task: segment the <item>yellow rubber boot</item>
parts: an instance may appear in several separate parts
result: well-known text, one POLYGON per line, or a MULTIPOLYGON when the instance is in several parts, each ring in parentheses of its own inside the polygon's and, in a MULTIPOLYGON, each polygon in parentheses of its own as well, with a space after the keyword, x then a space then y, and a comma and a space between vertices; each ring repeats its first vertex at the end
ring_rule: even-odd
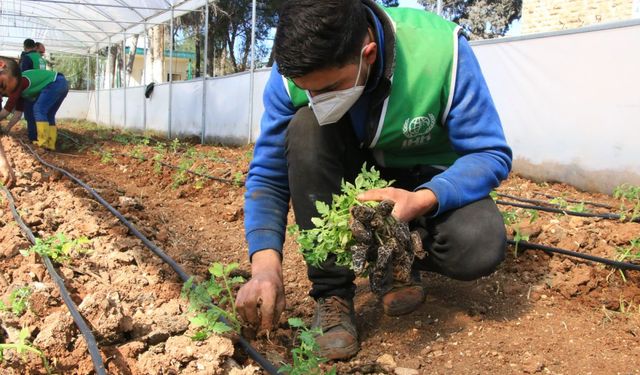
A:
POLYGON ((55 126, 48 126, 48 134, 49 136, 47 142, 44 147, 52 151, 55 151, 57 138, 57 127, 55 126))
POLYGON ((48 122, 44 121, 38 121, 37 123, 36 121, 37 133, 37 138, 36 145, 43 147, 47 144, 49 136, 49 126, 48 122))

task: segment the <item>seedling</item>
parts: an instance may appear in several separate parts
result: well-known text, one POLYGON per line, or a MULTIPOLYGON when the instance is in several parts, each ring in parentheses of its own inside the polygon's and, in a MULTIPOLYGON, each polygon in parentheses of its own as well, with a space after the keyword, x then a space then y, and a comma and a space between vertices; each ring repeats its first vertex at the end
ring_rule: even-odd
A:
POLYGON ((134 146, 130 152, 129 155, 133 158, 141 160, 144 160, 145 156, 143 150, 142 151, 142 146, 143 145, 139 144, 135 146, 134 146))
POLYGON ((175 172, 172 178, 173 180, 172 188, 175 189, 182 185, 184 185, 189 179, 188 175, 188 171, 195 162, 193 159, 187 158, 183 158, 178 165, 178 171, 175 172))
POLYGON ((567 209, 568 205, 568 202, 562 197, 558 197, 551 199, 549 202, 552 204, 556 205, 559 209, 563 210, 567 209))
POLYGON ((583 202, 577 203, 579 204, 569 206, 568 209, 570 211, 581 213, 585 213, 589 211, 585 208, 585 203, 583 202))
POLYGON ((524 240, 525 241, 529 241, 529 235, 526 235, 522 233, 520 227, 516 225, 514 228, 514 239, 515 245, 514 254, 517 258, 518 254, 518 247, 520 242, 524 240))
POLYGON ((8 300, 6 304, 0 300, 0 311, 9 311, 15 315, 20 316, 27 310, 28 306, 28 299, 32 292, 31 288, 28 286, 24 286, 15 289, 9 294, 8 300))
POLYGON ((288 231, 292 234, 297 234, 297 243, 307 263, 317 267, 327 259, 330 254, 335 254, 337 259, 335 264, 352 268, 352 252, 348 249, 355 243, 349 224, 351 207, 358 205, 376 206, 378 202, 360 202, 355 198, 361 193, 373 189, 387 188, 392 183, 381 179, 380 173, 373 168, 366 170, 366 163, 353 183, 342 181, 342 194, 333 196, 331 205, 316 200, 316 208, 321 217, 311 218, 315 228, 302 230, 296 225, 289 226, 288 231))
POLYGON ((181 146, 180 140, 178 138, 174 138, 169 147, 174 154, 178 153, 179 150, 181 146))
MULTIPOLYGON (((307 328, 302 320, 298 318, 289 318, 288 322, 291 327, 297 329, 297 337, 300 342, 299 346, 291 351, 293 360, 293 364, 285 364, 277 371, 290 375, 304 375, 308 374, 315 375, 320 375, 322 372, 319 367, 320 364, 327 362, 326 358, 320 356, 320 349, 315 338, 323 333, 320 328, 315 328, 311 329, 307 328)), ((325 374, 332 375, 336 374, 335 366, 325 374)))
POLYGON ((240 276, 231 276, 232 272, 240 266, 235 262, 226 266, 220 263, 213 263, 209 269, 210 279, 199 284, 193 284, 193 277, 186 282, 182 289, 182 296, 189 300, 189 312, 195 312, 196 316, 190 319, 191 323, 200 328, 192 338, 195 341, 203 341, 212 334, 220 334, 231 331, 240 332, 241 324, 238 318, 235 305, 235 298, 232 290, 233 286, 244 282, 244 278, 240 276), (225 318, 228 324, 223 323, 220 318, 225 318))
POLYGON ((519 222, 520 219, 515 211, 505 210, 506 211, 501 211, 501 216, 502 214, 504 224, 507 225, 511 225, 515 223, 519 222))
POLYGON ((0 362, 4 362, 5 358, 5 351, 12 350, 16 352, 22 359, 24 362, 26 353, 31 353, 36 355, 40 358, 47 373, 48 374, 52 374, 51 368, 47 359, 43 352, 39 349, 31 344, 28 340, 29 332, 28 328, 24 327, 21 330, 15 343, 0 343, 0 362))
POLYGON ((626 184, 622 184, 614 189, 614 193, 613 194, 614 198, 621 200, 620 213, 621 220, 625 220, 627 217, 628 208, 626 206, 627 201, 632 205, 631 210, 631 215, 630 220, 634 220, 640 217, 640 186, 635 186, 626 184))
POLYGON ((527 209, 526 211, 527 213, 530 217, 529 223, 534 223, 539 217, 539 211, 538 211, 534 209, 527 209))
POLYGON ((238 171, 233 176, 233 180, 235 185, 240 186, 242 186, 244 182, 244 175, 242 172, 238 171))
MULTIPOLYGON (((640 261, 640 237, 637 238, 630 241, 630 245, 626 247, 617 247, 616 250, 618 254, 616 260, 624 262, 636 262, 640 261)), ((621 276, 624 282, 627 282, 625 274, 623 270, 619 270, 621 276)))
POLYGON ((36 238, 36 243, 27 250, 20 250, 21 254, 26 257, 33 253, 35 253, 41 256, 47 256, 53 261, 59 263, 66 263, 70 261, 72 255, 79 254, 84 254, 90 251, 83 245, 91 243, 91 241, 84 236, 77 239, 72 239, 68 238, 62 233, 57 233, 56 235, 45 239, 36 238))

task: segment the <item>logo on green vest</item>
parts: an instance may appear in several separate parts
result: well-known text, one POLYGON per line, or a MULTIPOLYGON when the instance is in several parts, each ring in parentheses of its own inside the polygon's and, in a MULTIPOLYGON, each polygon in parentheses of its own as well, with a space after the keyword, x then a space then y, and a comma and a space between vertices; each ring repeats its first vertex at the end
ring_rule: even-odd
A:
POLYGON ((403 133, 407 139, 403 140, 402 144, 402 148, 407 148, 419 146, 430 141, 432 137, 430 133, 436 124, 435 116, 429 112, 426 116, 422 116, 411 119, 406 119, 402 127, 403 133))

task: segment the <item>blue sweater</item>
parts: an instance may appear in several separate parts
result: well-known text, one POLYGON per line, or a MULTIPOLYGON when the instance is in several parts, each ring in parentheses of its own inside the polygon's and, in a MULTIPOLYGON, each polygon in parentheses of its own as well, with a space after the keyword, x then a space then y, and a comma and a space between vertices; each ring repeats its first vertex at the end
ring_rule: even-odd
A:
MULTIPOLYGON (((485 197, 507 177, 511 167, 511 150, 506 142, 499 117, 475 56, 465 38, 459 36, 457 75, 452 106, 446 120, 446 125, 453 148, 460 156, 452 166, 415 190, 427 188, 433 191, 439 201, 434 217, 485 197)), ((245 231, 251 257, 255 252, 266 249, 282 250, 284 240, 289 198, 288 175, 285 154, 285 137, 288 123, 296 112, 286 90, 283 78, 274 66, 263 95, 265 111, 261 121, 261 133, 255 144, 254 155, 246 182, 245 207, 245 231)), ((364 134, 364 122, 354 120, 353 124, 356 135, 364 134)), ((354 106, 350 114, 352 119, 359 117, 354 106)), ((379 48, 379 59, 383 49, 379 48)), ((384 42, 378 37, 378 43, 384 42)))

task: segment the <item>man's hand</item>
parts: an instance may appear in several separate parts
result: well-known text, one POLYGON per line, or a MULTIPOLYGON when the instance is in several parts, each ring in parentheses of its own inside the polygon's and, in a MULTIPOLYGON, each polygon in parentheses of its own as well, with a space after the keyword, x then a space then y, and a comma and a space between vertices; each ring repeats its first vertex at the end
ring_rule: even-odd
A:
POLYGON ((398 221, 408 222, 420 216, 427 214, 436 208, 438 203, 436 196, 430 189, 422 189, 415 192, 390 187, 388 188, 370 190, 361 194, 356 198, 360 201, 377 201, 390 200, 395 203, 392 214, 398 221))
POLYGON ((284 291, 280 254, 274 250, 263 250, 253 254, 252 265, 252 277, 238 292, 236 300, 237 311, 242 319, 260 332, 265 330, 271 331, 277 323, 286 305, 284 291))
POLYGON ((2 174, 2 184, 8 188, 12 186, 15 182, 15 176, 13 170, 6 157, 3 150, 2 145, 0 145, 0 174, 2 174))

